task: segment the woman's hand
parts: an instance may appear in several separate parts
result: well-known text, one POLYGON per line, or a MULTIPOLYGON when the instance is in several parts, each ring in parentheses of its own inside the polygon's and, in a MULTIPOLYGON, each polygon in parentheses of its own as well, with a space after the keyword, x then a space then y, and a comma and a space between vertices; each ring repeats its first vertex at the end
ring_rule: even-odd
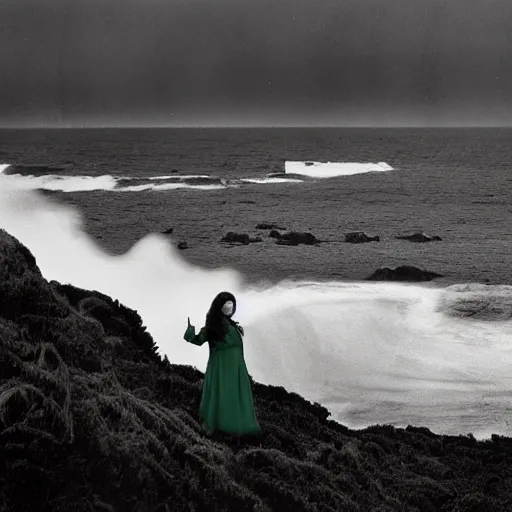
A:
POLYGON ((191 341, 195 336, 195 327, 191 324, 190 319, 188 316, 187 321, 187 328, 184 335, 184 339, 187 341, 191 341))

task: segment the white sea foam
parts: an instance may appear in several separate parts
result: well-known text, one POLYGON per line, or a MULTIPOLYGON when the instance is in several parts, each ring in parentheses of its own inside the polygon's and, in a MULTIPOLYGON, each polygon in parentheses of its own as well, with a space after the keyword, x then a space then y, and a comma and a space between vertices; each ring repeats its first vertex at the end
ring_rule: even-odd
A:
POLYGON ((369 172, 381 172, 393 170, 393 167, 384 162, 376 163, 339 162, 325 162, 327 163, 312 161, 285 161, 285 173, 300 174, 316 178, 330 178, 340 176, 345 176, 369 172))
MULTIPOLYGON (((484 321, 453 316, 444 309, 458 293, 482 294, 481 284, 467 284, 464 291, 394 283, 284 282, 272 287, 244 287, 239 274, 231 269, 206 270, 189 264, 168 238, 157 234, 146 236, 124 255, 112 256, 105 253, 82 231, 82 218, 76 210, 19 187, 19 182, 5 181, 0 187, 0 226, 18 238, 32 251, 45 277, 89 289, 100 290, 139 312, 163 353, 174 363, 192 364, 204 371, 209 349, 188 344, 182 338, 189 317, 198 328, 202 325, 211 300, 221 290, 231 290, 238 298, 237 318, 245 327, 245 356, 250 373, 257 381, 282 386, 326 405, 336 419, 353 428, 379 423, 426 426, 439 433, 464 434, 471 432, 478 438, 487 437, 492 433, 512 435, 512 417, 508 411, 512 386, 512 320, 484 321)), ((511 296, 512 287, 487 286, 484 291, 487 297, 511 296)))
POLYGON ((139 179, 160 180, 169 180, 174 179, 178 180, 182 179, 199 178, 208 178, 211 176, 207 175, 185 175, 173 174, 175 175, 154 176, 147 178, 142 177, 139 179))
POLYGON ((1 177, 0 187, 8 181, 16 184, 20 189, 33 190, 38 189, 42 190, 67 192, 88 191, 115 190, 117 181, 112 175, 106 175, 94 177, 90 176, 72 176, 52 175, 34 176, 9 175, 1 177))
POLYGON ((59 174, 50 174, 37 176, 16 174, 2 174, 11 165, 5 164, 0 164, 0 186, 6 186, 8 182, 15 188, 30 190, 41 190, 69 192, 111 191, 120 192, 163 191, 177 189, 213 190, 225 188, 225 185, 217 183, 207 184, 198 184, 188 183, 183 180, 210 179, 209 175, 182 175, 176 176, 130 177, 106 175, 98 176, 74 176, 59 174), (137 185, 122 185, 126 181, 133 182, 139 180, 147 180, 160 181, 167 180, 171 183, 148 183, 137 185))
POLYGON ((284 178, 275 178, 269 177, 271 178, 252 178, 242 179, 239 181, 250 183, 259 184, 263 184, 286 183, 303 183, 303 180, 284 178))

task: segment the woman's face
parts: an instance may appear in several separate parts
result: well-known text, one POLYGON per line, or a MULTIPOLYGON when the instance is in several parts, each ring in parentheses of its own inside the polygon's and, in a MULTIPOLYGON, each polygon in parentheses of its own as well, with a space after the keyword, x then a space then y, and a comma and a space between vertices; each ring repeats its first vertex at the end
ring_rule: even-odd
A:
POLYGON ((226 316, 231 316, 233 312, 234 305, 232 301, 227 301, 222 307, 221 309, 222 313, 226 316))

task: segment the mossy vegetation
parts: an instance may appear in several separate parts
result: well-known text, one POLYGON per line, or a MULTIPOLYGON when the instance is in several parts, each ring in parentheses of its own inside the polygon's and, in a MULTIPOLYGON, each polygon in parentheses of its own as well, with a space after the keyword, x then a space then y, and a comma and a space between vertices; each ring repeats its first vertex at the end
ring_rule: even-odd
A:
POLYGON ((0 229, 0 511, 152 511, 156 512, 195 511, 300 511, 323 512, 346 511, 512 511, 512 439, 496 436, 482 443, 470 436, 439 436, 422 427, 397 428, 382 424, 355 432, 329 419, 328 410, 282 388, 253 383, 255 403, 264 435, 238 441, 225 436, 208 437, 201 431, 197 418, 203 373, 189 366, 175 365, 158 355, 156 346, 137 312, 100 293, 44 280, 30 251, 0 229))

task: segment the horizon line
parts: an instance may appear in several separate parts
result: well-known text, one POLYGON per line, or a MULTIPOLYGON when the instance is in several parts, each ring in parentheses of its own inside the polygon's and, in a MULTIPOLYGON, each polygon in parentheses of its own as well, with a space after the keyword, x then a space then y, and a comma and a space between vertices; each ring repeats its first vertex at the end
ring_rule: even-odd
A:
POLYGON ((203 129, 458 129, 487 128, 491 129, 496 128, 512 128, 512 123, 508 124, 479 124, 427 125, 318 125, 208 125, 135 125, 90 125, 82 126, 78 125, 68 126, 54 126, 50 125, 46 126, 37 125, 27 126, 6 126, 0 125, 0 130, 76 130, 99 129, 203 129))

